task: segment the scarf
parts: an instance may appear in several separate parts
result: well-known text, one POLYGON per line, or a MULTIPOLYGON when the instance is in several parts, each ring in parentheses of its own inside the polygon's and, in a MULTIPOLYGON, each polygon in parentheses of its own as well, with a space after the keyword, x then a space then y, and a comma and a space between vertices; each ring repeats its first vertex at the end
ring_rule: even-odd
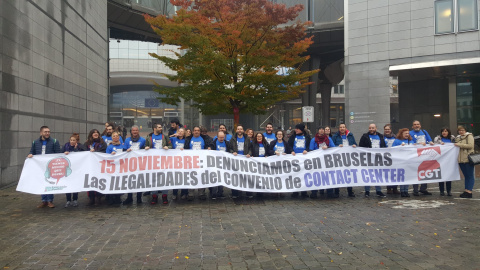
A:
POLYGON ((326 146, 329 146, 329 136, 325 135, 325 134, 321 136, 317 133, 315 136, 315 141, 317 145, 319 145, 323 143, 325 143, 326 146))

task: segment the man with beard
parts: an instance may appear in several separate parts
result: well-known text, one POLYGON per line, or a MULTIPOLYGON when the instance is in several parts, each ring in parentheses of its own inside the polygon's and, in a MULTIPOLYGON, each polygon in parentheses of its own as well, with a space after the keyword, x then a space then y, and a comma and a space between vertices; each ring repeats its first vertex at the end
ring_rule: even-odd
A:
POLYGON ((275 134, 273 132, 273 124, 268 122, 265 128, 265 132, 263 134, 268 144, 270 144, 273 140, 277 139, 275 137, 275 134))
MULTIPOLYGON (((356 143, 355 139, 352 133, 348 130, 347 131, 346 125, 343 123, 339 125, 339 131, 332 136, 332 140, 333 140, 336 146, 342 147, 347 146, 351 146, 355 148, 357 146, 356 143)), ((351 197, 355 197, 352 186, 347 188, 348 196, 351 197)), ((335 193, 334 195, 330 194, 327 196, 337 198, 339 197, 339 189, 335 187, 335 193)))
MULTIPOLYGON (((245 136, 243 126, 239 124, 236 129, 236 134, 232 138, 230 142, 230 146, 231 146, 230 152, 234 155, 244 155, 249 158, 252 154, 252 147, 251 142, 249 138, 245 136)), ((240 194, 239 190, 232 189, 232 199, 234 199, 238 198, 240 194)), ((253 196, 251 192, 246 192, 246 196, 248 197, 252 197, 253 196)))
MULTIPOLYGON (((369 130, 368 132, 363 134, 360 140, 359 145, 360 147, 371 148, 386 148, 386 146, 384 138, 382 134, 377 132, 377 129, 376 124, 372 123, 369 126, 369 130)), ((386 198, 385 194, 382 193, 381 188, 380 186, 375 186, 377 196, 381 198, 386 198)), ((370 186, 365 186, 365 197, 369 197, 370 195, 370 186)))
MULTIPOLYGON (((384 127, 384 138, 387 148, 391 148, 396 138, 395 134, 392 132, 392 128, 391 124, 386 124, 384 127)), ((398 194, 402 193, 398 190, 398 186, 394 185, 395 186, 387 186, 387 194, 398 194)))
MULTIPOLYGON (((418 120, 414 120, 412 124, 412 130, 409 132, 414 144, 416 144, 426 146, 426 144, 434 145, 432 144, 434 144, 430 136, 427 131, 421 129, 421 125, 419 121, 418 120)), ((427 189, 427 184, 421 184, 420 189, 420 193, 424 194, 425 195, 432 195, 432 193, 428 192, 427 189)), ((415 196, 419 196, 418 184, 413 184, 413 195, 415 196)))
MULTIPOLYGON (((102 138, 106 144, 108 148, 112 141, 112 134, 114 131, 114 126, 109 124, 106 128, 106 134, 102 136, 102 138)), ((120 143, 122 144, 124 143, 122 138, 120 135, 120 143)))
MULTIPOLYGON (((193 132, 192 136, 186 138, 185 141, 184 149, 198 150, 202 150, 206 149, 210 150, 210 140, 208 138, 201 134, 201 130, 200 127, 196 126, 193 128, 193 132)), ((205 188, 200 188, 198 189, 199 199, 203 200, 207 199, 206 198, 205 188)), ((188 199, 191 202, 194 198, 193 194, 193 190, 189 190, 188 199)))

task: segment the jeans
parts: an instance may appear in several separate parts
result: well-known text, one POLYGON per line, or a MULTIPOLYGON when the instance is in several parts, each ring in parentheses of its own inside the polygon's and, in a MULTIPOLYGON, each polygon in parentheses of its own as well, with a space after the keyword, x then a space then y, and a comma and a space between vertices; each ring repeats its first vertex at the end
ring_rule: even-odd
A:
POLYGON ((400 192, 404 192, 408 193, 409 185, 400 185, 400 192))
MULTIPOLYGON (((379 186, 375 186, 376 193, 377 192, 381 192, 381 187, 379 186)), ((365 191, 368 191, 369 192, 371 187, 369 186, 365 186, 365 191)))
POLYGON ((45 195, 41 195, 42 202, 53 202, 54 196, 53 194, 43 194, 45 195))
POLYGON ((72 201, 72 194, 73 194, 73 198, 74 202, 76 200, 78 200, 78 193, 68 193, 66 195, 66 200, 68 201, 72 201))
POLYGON ((167 191, 159 190, 161 191, 156 190, 158 191, 151 191, 152 196, 153 195, 157 195, 159 193, 163 194, 167 194, 169 192, 167 191))
POLYGON ((438 185, 439 183, 439 188, 440 192, 444 192, 445 190, 445 185, 446 183, 446 188, 447 192, 450 192, 451 190, 452 183, 451 181, 448 181, 444 182, 439 182, 438 185))
MULTIPOLYGON (((420 186, 420 190, 421 192, 423 191, 427 191, 427 184, 421 184, 420 186)), ((419 185, 418 184, 414 184, 412 185, 413 187, 414 193, 417 193, 418 191, 418 187, 419 185)))
POLYGON ((474 175, 474 165, 472 165, 469 163, 459 163, 460 168, 465 178, 465 189, 471 191, 472 191, 474 184, 475 180, 474 175))
POLYGON ((209 188, 211 197, 222 197, 223 195, 223 186, 214 186, 216 187, 211 187, 209 188))

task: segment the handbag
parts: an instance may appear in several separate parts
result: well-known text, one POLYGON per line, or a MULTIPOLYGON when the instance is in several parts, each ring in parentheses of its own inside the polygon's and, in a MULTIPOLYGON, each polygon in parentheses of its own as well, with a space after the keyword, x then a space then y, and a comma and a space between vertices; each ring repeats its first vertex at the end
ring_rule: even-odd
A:
POLYGON ((468 157, 469 162, 471 165, 475 165, 480 164, 480 153, 476 154, 470 154, 468 157))

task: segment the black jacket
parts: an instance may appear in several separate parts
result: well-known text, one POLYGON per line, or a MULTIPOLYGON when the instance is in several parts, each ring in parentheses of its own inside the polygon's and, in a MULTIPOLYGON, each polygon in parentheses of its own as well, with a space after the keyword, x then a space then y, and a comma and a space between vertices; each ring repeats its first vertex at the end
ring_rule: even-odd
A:
MULTIPOLYGON (((200 136, 204 141, 204 149, 208 149, 208 147, 212 148, 212 144, 211 140, 207 139, 209 138, 208 136, 200 135, 200 136)), ((193 135, 190 136, 185 138, 184 150, 185 149, 191 149, 190 146, 191 141, 193 137, 193 135)))
MULTIPOLYGON (((269 146, 269 152, 270 150, 269 156, 271 156, 275 155, 275 151, 274 148, 278 141, 279 140, 275 140, 271 142, 269 146)), ((290 146, 287 141, 283 140, 284 145, 285 149, 284 152, 287 154, 291 154, 293 150, 290 146)))
MULTIPOLYGON (((368 131, 367 133, 364 133, 361 138, 358 147, 372 148, 372 144, 369 135, 368 131)), ((380 148, 384 148, 388 147, 386 146, 383 134, 377 132, 378 137, 379 135, 380 141, 380 148)))
MULTIPOLYGON (((290 153, 294 151, 294 147, 295 139, 297 135, 295 132, 289 137, 288 144, 292 151, 290 153)), ((305 143, 306 143, 305 147, 308 152, 309 150, 311 137, 310 136, 308 133, 304 132, 303 135, 304 137, 305 135, 305 143)))
MULTIPOLYGON (((45 154, 58 153, 62 153, 59 142, 55 139, 50 137, 51 138, 46 139, 46 141, 47 141, 45 154)), ((30 154, 35 155, 41 155, 42 153, 42 148, 43 144, 42 141, 42 137, 40 136, 37 140, 33 141, 31 147, 30 154)))
MULTIPOLYGON (((251 156, 252 154, 252 144, 250 140, 247 136, 244 135, 243 138, 245 138, 244 147, 243 152, 244 150, 244 155, 248 155, 247 154, 251 156)), ((230 141, 231 149, 231 153, 237 152, 238 154, 237 135, 238 134, 235 134, 230 141)))
MULTIPOLYGON (((226 141, 226 138, 224 141, 226 145, 226 152, 231 153, 231 145, 229 141, 226 141)), ((217 150, 216 143, 218 139, 216 138, 213 142, 211 148, 213 150, 217 150)))
MULTIPOLYGON (((259 150, 260 148, 258 143, 257 142, 253 142, 252 145, 252 156, 255 157, 259 157, 259 150)), ((265 157, 270 156, 270 147, 268 143, 266 143, 264 144, 265 152, 265 157)))

